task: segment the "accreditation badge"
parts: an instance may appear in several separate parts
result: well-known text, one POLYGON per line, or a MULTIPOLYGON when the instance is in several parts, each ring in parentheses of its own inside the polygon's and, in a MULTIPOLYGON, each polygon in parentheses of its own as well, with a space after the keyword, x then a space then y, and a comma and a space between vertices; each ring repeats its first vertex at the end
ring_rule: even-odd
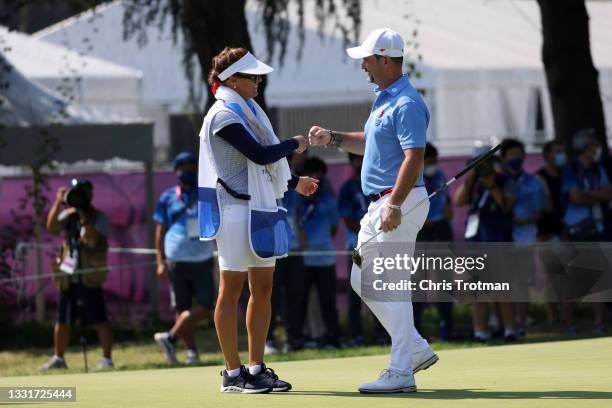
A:
POLYGON ((472 214, 468 216, 467 221, 465 233, 465 238, 468 239, 472 238, 477 235, 479 224, 479 215, 477 214, 472 214))
POLYGON ((200 231, 197 216, 190 216, 187 220, 186 224, 187 226, 187 234, 188 238, 194 240, 198 240, 200 231))
POLYGON ((63 258, 61 263, 59 267, 59 270, 65 273, 72 275, 76 271, 78 264, 78 259, 75 255, 74 257, 69 253, 63 257, 63 258))

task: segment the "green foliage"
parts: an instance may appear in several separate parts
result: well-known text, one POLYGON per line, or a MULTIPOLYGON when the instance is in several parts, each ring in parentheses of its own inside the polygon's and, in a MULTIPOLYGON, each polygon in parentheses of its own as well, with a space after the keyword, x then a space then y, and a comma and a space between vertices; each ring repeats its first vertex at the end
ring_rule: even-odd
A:
MULTIPOLYGON (((147 28, 154 26, 161 30, 169 23, 175 42, 180 32, 183 38, 183 58, 184 72, 190 83, 190 103, 195 112, 199 111, 203 97, 202 86, 204 78, 196 78, 195 59, 199 62, 202 77, 210 71, 212 58, 225 46, 245 46, 250 49, 251 43, 246 27, 245 0, 226 2, 191 0, 125 0, 125 11, 123 19, 124 39, 136 38, 138 43, 142 45, 148 43, 147 28)), ((283 64, 287 51, 287 42, 292 29, 289 19, 291 0, 255 0, 261 9, 262 21, 266 37, 267 57, 269 61, 278 56, 279 66, 283 64)), ((345 44, 357 39, 360 27, 360 0, 315 0, 315 14, 321 30, 327 20, 333 20, 335 29, 340 31, 345 44), (344 10, 352 23, 348 27, 340 14, 340 10, 344 10)), ((298 36, 300 43, 295 57, 300 58, 304 39, 304 0, 295 0, 298 16, 298 36)))

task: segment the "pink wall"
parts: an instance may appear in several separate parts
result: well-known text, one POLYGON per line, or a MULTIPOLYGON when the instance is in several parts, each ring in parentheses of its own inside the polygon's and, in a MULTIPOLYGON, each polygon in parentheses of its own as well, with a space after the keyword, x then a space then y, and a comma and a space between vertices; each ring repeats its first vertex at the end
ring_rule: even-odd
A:
MULTIPOLYGON (((90 174, 86 176, 94 185, 94 204, 108 215, 110 222, 109 240, 112 247, 135 248, 147 247, 144 174, 131 172, 108 174, 90 174)), ((143 263, 154 261, 154 256, 115 253, 109 255, 109 266, 140 264, 134 266, 113 269, 109 275, 105 288, 110 299, 144 305, 148 302, 147 268, 143 263)), ((19 199, 24 196, 24 187, 30 183, 30 179, 25 177, 4 178, 0 185, 0 228, 16 224, 12 212, 23 213, 19 209, 19 199)), ((338 192, 342 183, 350 177, 351 170, 348 164, 331 164, 328 170, 328 177, 334 188, 338 192)), ((466 162, 466 157, 448 157, 440 160, 440 166, 449 178, 462 169, 466 162)), ((172 172, 156 172, 154 181, 156 199, 164 189, 173 185, 176 179, 172 172)), ((68 185, 72 176, 51 176, 49 182, 50 189, 45 193, 50 200, 54 199, 57 188, 68 185)), ((456 239, 462 239, 466 212, 465 208, 455 208, 455 215, 453 221, 456 239)), ((349 275, 346 256, 339 256, 337 274, 340 281, 346 281, 349 275)), ((160 303, 165 314, 169 313, 167 283, 161 282, 160 303)), ((540 154, 527 156, 526 169, 531 172, 537 169, 542 163, 540 154)), ((345 228, 342 224, 334 240, 337 249, 345 249, 345 228)), ((55 304, 56 291, 47 279, 45 291, 48 303, 55 304)), ((55 250, 45 249, 45 273, 49 273, 50 260, 55 256, 55 250)), ((30 282, 26 287, 25 296, 31 302, 34 296, 34 284, 30 282)), ((45 235, 45 242, 59 245, 61 238, 45 235)), ((34 275, 34 258, 30 256, 27 274, 34 275)), ((450 188, 452 193, 463 180, 459 180, 450 188)))

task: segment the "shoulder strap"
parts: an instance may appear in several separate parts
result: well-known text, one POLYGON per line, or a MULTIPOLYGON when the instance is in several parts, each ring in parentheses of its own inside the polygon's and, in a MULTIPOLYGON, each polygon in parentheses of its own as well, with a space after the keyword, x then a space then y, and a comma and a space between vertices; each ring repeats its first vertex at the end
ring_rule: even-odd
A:
POLYGON ((197 194, 192 194, 187 203, 176 213, 173 215, 170 223, 167 229, 168 229, 181 218, 196 200, 197 194))
POLYGON ((237 199, 248 201, 251 200, 251 196, 247 194, 242 194, 237 192, 230 187, 220 178, 218 178, 217 181, 231 196, 237 199))

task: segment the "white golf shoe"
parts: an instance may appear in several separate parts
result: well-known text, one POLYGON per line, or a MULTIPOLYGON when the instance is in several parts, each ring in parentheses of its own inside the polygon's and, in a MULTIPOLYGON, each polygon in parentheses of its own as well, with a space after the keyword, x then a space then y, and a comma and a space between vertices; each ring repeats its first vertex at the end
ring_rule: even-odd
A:
POLYGON ((426 370, 437 362, 439 358, 435 352, 428 346, 427 347, 417 351, 413 355, 412 359, 412 363, 413 375, 422 370, 426 370))
POLYGON ((415 392, 417 390, 413 374, 405 374, 389 369, 384 369, 377 380, 372 382, 363 384, 359 386, 359 392, 364 393, 388 393, 411 392, 415 392))

